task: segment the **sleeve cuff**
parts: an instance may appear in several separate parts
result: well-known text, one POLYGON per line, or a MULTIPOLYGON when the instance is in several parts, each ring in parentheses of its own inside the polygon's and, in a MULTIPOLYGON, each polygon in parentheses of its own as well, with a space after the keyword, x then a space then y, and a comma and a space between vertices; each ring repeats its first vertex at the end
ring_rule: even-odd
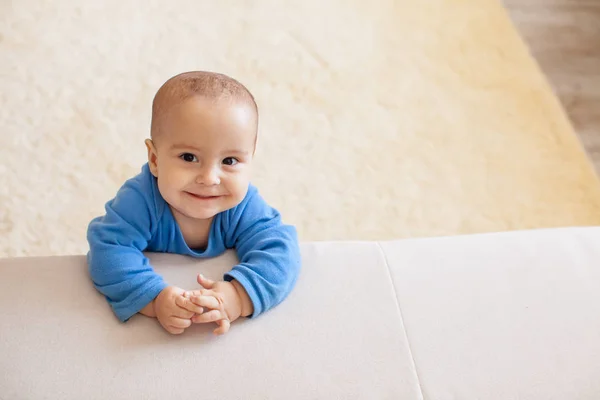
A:
POLYGON ((246 291, 252 303, 253 307, 253 313, 246 318, 254 318, 263 312, 262 303, 260 302, 258 293, 255 290, 253 286, 239 270, 233 269, 224 275, 224 281, 230 281, 234 279, 239 282, 246 291))
POLYGON ((116 315, 121 322, 125 322, 142 309, 149 303, 156 298, 163 289, 167 287, 167 284, 162 279, 154 284, 148 289, 144 289, 142 294, 133 300, 122 306, 118 305, 114 305, 113 308, 116 315))

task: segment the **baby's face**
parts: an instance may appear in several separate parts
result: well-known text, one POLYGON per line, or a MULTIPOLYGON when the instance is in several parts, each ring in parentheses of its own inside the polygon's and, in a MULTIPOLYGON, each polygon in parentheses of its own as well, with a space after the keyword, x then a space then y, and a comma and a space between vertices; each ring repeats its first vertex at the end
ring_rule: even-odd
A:
POLYGON ((147 142, 149 150, 149 162, 152 173, 157 177, 160 193, 171 207, 172 211, 194 219, 209 219, 221 212, 237 206, 244 198, 248 189, 256 135, 256 117, 252 108, 244 103, 225 100, 217 101, 200 97, 192 97, 171 109, 160 121, 160 133, 153 143, 147 142))

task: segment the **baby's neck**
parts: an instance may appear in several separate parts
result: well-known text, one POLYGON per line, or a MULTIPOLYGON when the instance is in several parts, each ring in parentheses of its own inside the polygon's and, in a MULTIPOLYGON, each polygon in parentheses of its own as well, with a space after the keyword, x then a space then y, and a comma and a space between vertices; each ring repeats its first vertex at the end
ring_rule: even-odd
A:
POLYGON ((212 224, 214 217, 207 219, 197 219, 191 218, 180 213, 176 209, 171 208, 172 213, 186 243, 190 249, 197 250, 204 250, 207 248, 212 224))

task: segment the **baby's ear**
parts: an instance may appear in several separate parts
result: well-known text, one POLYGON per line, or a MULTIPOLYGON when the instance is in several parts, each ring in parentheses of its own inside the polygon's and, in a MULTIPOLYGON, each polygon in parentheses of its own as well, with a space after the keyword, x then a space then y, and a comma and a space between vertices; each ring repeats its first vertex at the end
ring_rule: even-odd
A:
POLYGON ((148 152, 148 160, 149 168, 154 177, 158 177, 157 154, 157 152, 153 142, 151 139, 146 139, 145 142, 148 152))

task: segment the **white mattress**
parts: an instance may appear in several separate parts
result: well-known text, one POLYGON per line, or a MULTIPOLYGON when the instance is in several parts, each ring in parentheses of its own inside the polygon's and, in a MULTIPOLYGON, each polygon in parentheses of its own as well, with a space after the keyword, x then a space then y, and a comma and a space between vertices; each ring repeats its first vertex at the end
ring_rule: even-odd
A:
MULTIPOLYGON (((169 335, 153 320, 139 315, 121 325, 88 280, 84 257, 0 259, 0 398, 13 399, 167 399, 310 399, 540 399, 600 399, 600 227, 546 230, 382 242, 345 242, 303 243, 304 266, 296 288, 285 302, 255 320, 236 321, 227 335, 216 338, 211 335, 212 326, 194 326, 180 336, 169 335)), ((150 255, 157 269, 170 283, 189 288, 195 287, 195 274, 200 271, 216 279, 236 261, 230 252, 221 258, 205 261, 164 254, 150 255)))

